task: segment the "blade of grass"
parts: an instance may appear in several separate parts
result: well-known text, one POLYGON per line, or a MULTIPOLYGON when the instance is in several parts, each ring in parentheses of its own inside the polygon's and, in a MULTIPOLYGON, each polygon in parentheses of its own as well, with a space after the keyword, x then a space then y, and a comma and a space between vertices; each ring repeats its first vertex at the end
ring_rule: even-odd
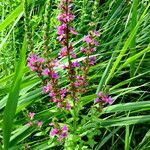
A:
POLYGON ((24 37, 24 40, 22 48, 20 53, 20 57, 17 68, 16 69, 13 84, 12 82, 12 87, 10 92, 9 95, 6 106, 4 111, 3 126, 3 135, 4 145, 4 149, 7 150, 9 147, 9 142, 11 134, 12 124, 13 126, 13 121, 15 114, 18 101, 20 88, 22 78, 24 69, 25 68, 26 56, 26 40, 24 37))
POLYGON ((149 4, 144 11, 139 20, 137 24, 129 36, 129 37, 126 41, 123 47, 120 52, 120 53, 117 58, 113 65, 113 67, 112 67, 108 76, 106 80, 106 83, 108 83, 108 82, 114 75, 115 71, 119 64, 122 58, 127 50, 128 46, 130 45, 132 40, 137 32, 140 25, 142 21, 145 16, 147 11, 150 6, 150 4, 149 4))
MULTIPOLYGON (((138 0, 133 0, 132 9, 131 14, 132 12, 131 27, 131 32, 133 30, 137 23, 137 14, 138 0)), ((131 42, 130 47, 131 48, 130 51, 130 55, 132 56, 136 54, 136 34, 135 34, 131 42)), ((135 60, 131 62, 130 65, 130 77, 133 77, 134 75, 134 73, 136 69, 135 66, 136 68, 135 63, 136 61, 135 60)), ((128 150, 127 148, 126 150, 128 150)))
MULTIPOLYGON (((7 26, 11 24, 23 11, 23 3, 21 3, 14 11, 10 13, 6 19, 0 24, 0 31, 3 31, 6 27, 7 29, 7 26)), ((28 0, 29 3, 31 3, 31 0, 28 0)))

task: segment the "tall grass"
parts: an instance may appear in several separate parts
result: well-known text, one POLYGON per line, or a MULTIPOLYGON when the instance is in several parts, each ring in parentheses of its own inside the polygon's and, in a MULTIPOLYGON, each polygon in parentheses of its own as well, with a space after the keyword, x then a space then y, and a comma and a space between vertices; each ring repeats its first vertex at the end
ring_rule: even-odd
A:
MULTIPOLYGON (((74 5, 73 7, 76 17, 74 25, 77 29, 79 33, 77 40, 74 44, 76 52, 80 55, 80 61, 83 57, 79 50, 82 44, 81 40, 82 36, 88 32, 93 27, 102 33, 99 39, 100 44, 96 52, 97 58, 97 64, 91 68, 89 80, 89 91, 82 95, 80 105, 81 109, 79 131, 78 131, 83 140, 82 145, 87 149, 93 149, 97 150, 102 149, 117 150, 115 149, 135 150, 150 149, 150 140, 149 127, 150 117, 149 113, 150 109, 149 91, 150 87, 150 64, 149 60, 150 54, 150 17, 149 12, 150 2, 134 0, 129 2, 120 0, 113 1, 109 0, 104 2, 82 0, 74 0, 74 5), (102 90, 107 87, 110 95, 112 95, 114 102, 112 106, 106 106, 99 112, 94 112, 92 105, 95 98, 95 94, 102 90)), ((25 38, 24 23, 24 7, 22 1, 13 1, 11 10, 7 0, 0 3, 1 7, 0 40, 0 126, 0 148, 5 150, 10 149, 24 149, 29 145, 31 150, 46 149, 67 149, 67 141, 63 148, 49 137, 48 133, 51 127, 47 126, 55 117, 61 119, 63 114, 57 110, 55 106, 48 102, 48 97, 43 95, 38 77, 26 67, 27 43, 30 39, 25 38), (27 123, 27 113, 32 111, 36 112, 34 120, 40 120, 44 122, 41 131, 35 127, 28 127, 24 125, 27 123)), ((32 29, 32 36, 34 44, 32 51, 42 54, 43 40, 43 28, 47 20, 44 17, 46 6, 46 1, 29 0, 27 12, 30 18, 26 24, 31 26, 27 30, 32 29)), ((56 19, 58 12, 56 8, 60 0, 54 0, 52 4, 49 14, 51 18, 49 26, 49 46, 52 52, 51 57, 55 57, 59 51, 59 46, 56 39, 56 27, 58 23, 56 19)), ((62 78, 61 85, 66 87, 67 83, 65 78, 62 78)), ((62 70, 59 71, 64 75, 62 70)), ((65 62, 65 59, 60 61, 65 62)))

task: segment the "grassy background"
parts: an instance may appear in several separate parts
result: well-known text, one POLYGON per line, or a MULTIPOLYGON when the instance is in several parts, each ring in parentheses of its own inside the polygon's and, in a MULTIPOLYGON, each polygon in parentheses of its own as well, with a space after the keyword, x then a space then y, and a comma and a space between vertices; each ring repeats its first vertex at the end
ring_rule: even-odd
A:
MULTIPOLYGON (((150 149, 150 133, 149 129, 150 123, 150 99, 150 60, 150 14, 149 9, 150 3, 145 0, 140 1, 136 0, 131 1, 115 0, 100 1, 98 0, 74 0, 73 8, 76 18, 73 25, 80 34, 73 40, 75 49, 81 59, 83 57, 79 50, 82 45, 81 39, 89 30, 94 28, 102 34, 99 40, 100 44, 97 49, 97 64, 91 68, 90 72, 89 89, 88 93, 84 94, 81 99, 81 104, 86 112, 91 105, 95 97, 95 93, 101 90, 105 85, 109 85, 109 92, 112 96, 114 101, 113 105, 105 107, 102 111, 97 114, 101 118, 98 120, 92 117, 92 122, 84 112, 80 115, 85 119, 90 121, 87 123, 81 123, 81 132, 86 135, 83 137, 84 145, 88 145, 88 149, 119 150, 125 149, 126 150, 146 150, 150 149), (95 129, 98 135, 93 134, 95 129), (87 135, 91 135, 89 138, 87 135)), ((0 24, 0 83, 0 144, 2 147, 4 142, 6 150, 9 144, 10 149, 19 150, 24 148, 27 144, 31 145, 31 149, 35 150, 42 149, 58 149, 55 142, 52 145, 48 133, 50 128, 46 125, 56 116, 61 118, 61 113, 56 111, 52 104, 48 102, 48 98, 43 95, 41 89, 40 81, 33 72, 26 67, 26 57, 31 50, 42 55, 43 43, 43 35, 45 31, 43 29, 45 22, 44 17, 46 4, 46 0, 29 0, 26 10, 27 21, 24 23, 24 4, 19 0, 15 1, 3 0, 0 4, 1 23, 0 24), (41 130, 37 130, 34 126, 31 128, 26 127, 27 120, 25 118, 28 111, 32 111, 36 112, 35 120, 41 120, 45 122, 41 130), (25 25, 29 26, 29 40, 25 35, 25 25), (27 42, 32 44, 27 50, 27 42)), ((50 6, 50 11, 49 15, 50 19, 48 36, 50 49, 52 53, 51 57, 56 57, 59 51, 60 47, 56 39, 56 27, 58 24, 56 17, 59 12, 57 8, 59 0, 54 0, 50 6)), ((66 81, 62 77, 62 84, 65 85, 66 81)))

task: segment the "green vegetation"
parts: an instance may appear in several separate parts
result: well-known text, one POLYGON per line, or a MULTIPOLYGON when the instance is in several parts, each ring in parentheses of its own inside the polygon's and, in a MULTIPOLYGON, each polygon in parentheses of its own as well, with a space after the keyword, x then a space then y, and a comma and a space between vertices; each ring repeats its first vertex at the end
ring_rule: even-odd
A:
MULTIPOLYGON (((97 57, 96 64, 89 68, 88 77, 88 90, 82 93, 79 103, 73 105, 77 108, 71 111, 63 110, 59 110, 53 102, 49 101, 50 97, 43 93, 42 88, 42 81, 35 72, 31 71, 27 65, 27 58, 31 53, 35 53, 43 57, 47 57, 52 59, 58 57, 58 53, 60 52, 61 46, 57 39, 57 28, 60 24, 57 17, 60 12, 58 6, 60 0, 4 0, 0 1, 0 14, 1 18, 0 27, 0 149, 9 150, 28 150, 26 149, 36 150, 56 149, 75 150, 150 150, 150 132, 149 128, 150 124, 150 38, 150 2, 147 0, 91 0, 73 0, 72 10, 75 16, 76 16, 72 24, 75 29, 79 34, 71 39, 78 57, 72 60, 82 62, 86 56, 79 49, 86 45, 82 40, 83 36, 88 34, 89 31, 94 30, 98 31, 101 35, 97 39, 99 43, 96 51, 92 55, 97 57), (58 142, 57 138, 49 136, 49 134, 53 127, 48 124, 55 121, 62 125, 67 124, 69 128, 69 134, 63 141, 58 142), (99 108, 94 102, 96 95, 101 91, 105 92, 114 99, 112 105, 106 104, 99 108), (26 124, 30 121, 28 114, 31 112, 36 112, 32 122, 41 121, 44 123, 39 127, 36 125, 29 126, 26 124)), ((59 84, 60 87, 67 87, 70 81, 67 80, 65 71, 61 68, 57 68, 61 77, 59 84)), ((68 60, 66 56, 65 58, 59 60, 61 64, 66 64, 68 60)))

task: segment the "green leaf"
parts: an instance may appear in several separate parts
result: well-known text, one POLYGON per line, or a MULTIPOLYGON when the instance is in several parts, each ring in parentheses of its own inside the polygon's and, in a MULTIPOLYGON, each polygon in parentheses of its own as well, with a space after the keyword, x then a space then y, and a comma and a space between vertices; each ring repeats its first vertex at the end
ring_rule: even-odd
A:
POLYGON ((19 96, 20 88, 21 83, 24 69, 25 68, 26 56, 26 40, 24 37, 24 40, 22 48, 20 54, 20 56, 17 68, 16 69, 13 83, 12 84, 11 91, 10 91, 6 106, 4 111, 3 126, 3 133, 4 145, 4 149, 7 150, 9 146, 9 142, 11 134, 12 124, 13 126, 13 121, 15 114, 18 101, 19 96))
POLYGON ((141 102, 134 102, 122 104, 118 104, 110 106, 107 107, 102 110, 102 113, 111 113, 120 112, 127 111, 138 110, 142 109, 142 111, 146 110, 150 110, 150 101, 143 101, 141 102))

